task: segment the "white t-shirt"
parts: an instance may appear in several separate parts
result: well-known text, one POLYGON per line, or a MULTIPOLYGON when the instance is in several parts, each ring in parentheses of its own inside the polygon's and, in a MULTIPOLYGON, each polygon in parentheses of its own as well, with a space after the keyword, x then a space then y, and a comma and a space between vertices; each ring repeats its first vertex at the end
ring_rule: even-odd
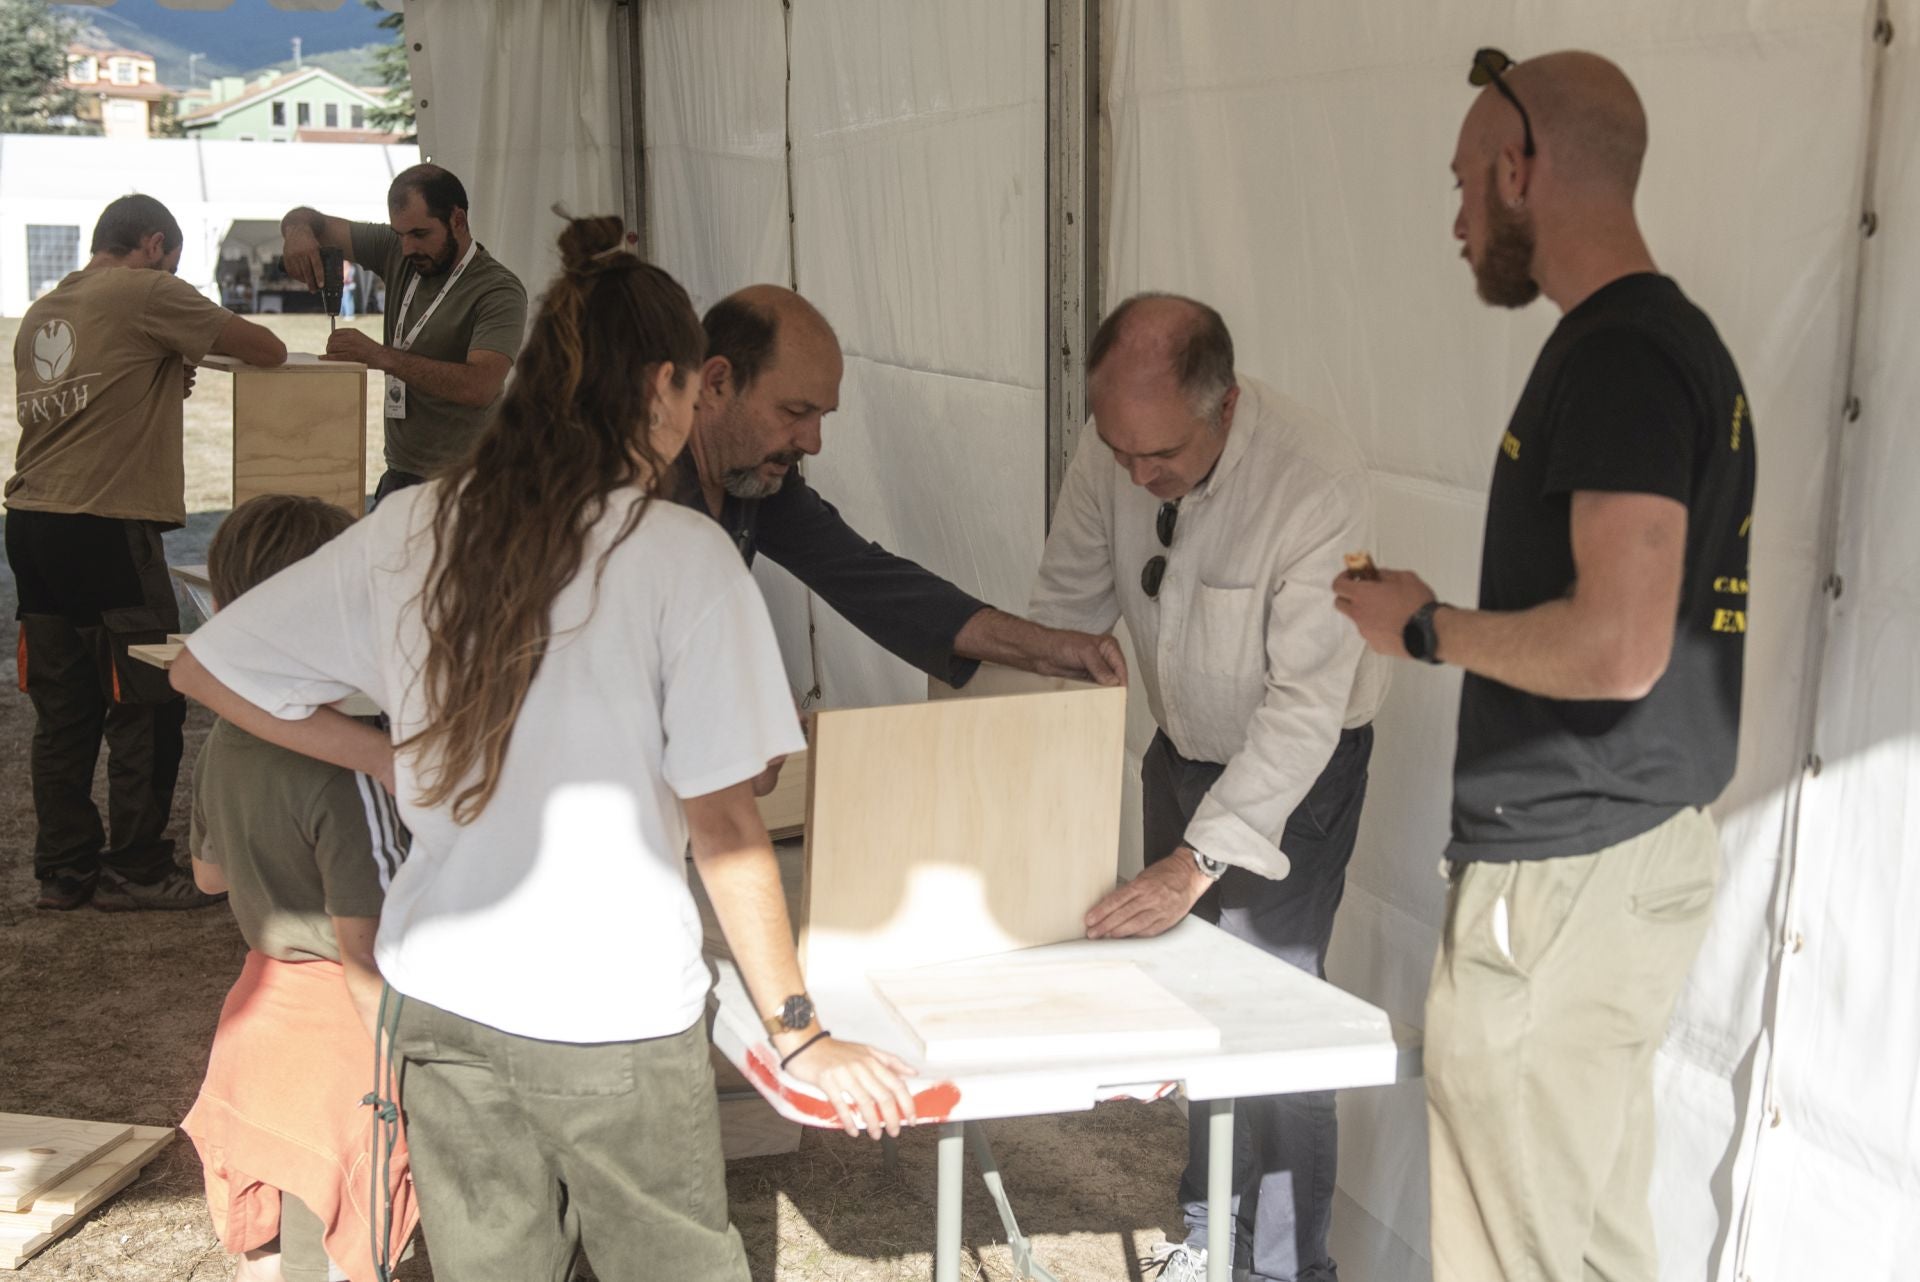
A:
MULTIPOLYGON (((751 779, 772 758, 804 747, 765 604, 738 554, 715 523, 679 505, 657 500, 608 560, 596 592, 592 570, 638 495, 616 498, 590 537, 581 571, 554 601, 552 641, 518 716, 493 799, 469 825, 455 824, 450 807, 420 808, 412 754, 400 756, 397 773, 401 815, 413 834, 411 853, 388 890, 375 950, 384 975, 398 992, 515 1035, 575 1043, 634 1040, 678 1033, 702 1015, 710 977, 701 952, 701 926, 684 875, 688 829, 679 802, 751 779)), ((400 492, 319 552, 248 592, 193 635, 189 648, 214 677, 277 717, 295 720, 358 689, 389 711, 396 743, 420 730, 425 716, 420 593, 432 555, 431 517, 437 484, 400 492)))

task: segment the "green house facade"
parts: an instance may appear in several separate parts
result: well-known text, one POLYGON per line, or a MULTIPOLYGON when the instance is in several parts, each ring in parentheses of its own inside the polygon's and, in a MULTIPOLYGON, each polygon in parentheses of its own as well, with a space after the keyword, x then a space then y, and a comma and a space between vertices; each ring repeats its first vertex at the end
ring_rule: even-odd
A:
POLYGON ((236 76, 216 80, 210 89, 210 100, 195 104, 179 121, 188 137, 245 141, 302 142, 392 142, 395 136, 370 128, 368 117, 381 103, 375 93, 357 87, 316 66, 249 83, 236 76))

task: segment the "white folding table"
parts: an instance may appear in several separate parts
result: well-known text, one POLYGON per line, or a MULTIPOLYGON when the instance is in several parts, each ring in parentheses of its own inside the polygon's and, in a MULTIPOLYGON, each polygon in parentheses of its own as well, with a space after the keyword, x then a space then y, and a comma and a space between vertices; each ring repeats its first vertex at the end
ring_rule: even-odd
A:
MULTIPOLYGON (((998 975, 1010 968, 1095 959, 1131 962, 1221 1029, 1220 1046, 1209 1051, 1168 1053, 1144 1043, 1135 1054, 1086 1062, 970 1064, 961 1068, 923 1062, 911 1083, 920 1125, 939 1125, 935 1282, 958 1282, 964 1152, 970 1138, 1022 1276, 1051 1279, 1020 1233, 979 1120, 1084 1111, 1105 1100, 1161 1100, 1180 1088, 1210 1119, 1208 1282, 1225 1282, 1229 1275, 1233 1102, 1236 1098, 1383 1085, 1418 1074, 1418 1051, 1401 1049, 1385 1012, 1191 917, 1161 937, 1143 940, 1071 941, 951 966, 991 966, 998 975)), ((714 1043, 784 1118, 820 1128, 838 1125, 833 1109, 821 1093, 783 1072, 735 967, 721 944, 708 950, 716 980, 712 998, 714 1043)), ((884 1047, 913 1063, 916 1040, 883 999, 866 982, 810 982, 812 997, 835 1036, 884 1047)))

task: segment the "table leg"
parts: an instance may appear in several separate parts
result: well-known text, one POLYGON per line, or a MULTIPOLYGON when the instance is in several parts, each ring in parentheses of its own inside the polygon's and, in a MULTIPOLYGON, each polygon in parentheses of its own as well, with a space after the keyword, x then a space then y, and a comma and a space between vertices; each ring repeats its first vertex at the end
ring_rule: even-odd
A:
POLYGON ((982 1176, 1002 1221, 1016 1275, 1025 1282, 1057 1282, 1055 1276, 1033 1257, 1031 1242, 1021 1231, 1007 1194, 990 1143, 980 1123, 966 1123, 967 1138, 980 1168, 982 1176))
POLYGON ((1232 1218, 1233 1124, 1234 1102, 1230 1099, 1207 1100, 1209 1152, 1207 1193, 1208 1205, 1207 1282, 1227 1282, 1231 1276, 1231 1249, 1234 1236, 1232 1218))
POLYGON ((937 1213, 934 1261, 934 1282, 959 1282, 959 1266, 964 1175, 965 1139, 964 1123, 952 1122, 941 1125, 937 1151, 937 1213))

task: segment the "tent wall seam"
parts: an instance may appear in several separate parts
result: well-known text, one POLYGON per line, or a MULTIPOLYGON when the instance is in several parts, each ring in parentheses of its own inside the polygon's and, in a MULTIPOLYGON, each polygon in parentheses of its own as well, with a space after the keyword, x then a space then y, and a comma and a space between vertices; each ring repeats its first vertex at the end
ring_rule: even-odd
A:
POLYGON ((1843 588, 1837 575, 1846 462, 1852 435, 1848 428, 1860 416, 1857 392, 1869 240, 1878 228, 1874 209, 1875 183, 1882 140, 1886 57, 1892 34, 1890 0, 1874 0, 1869 40, 1868 103, 1859 195, 1860 233, 1855 243, 1851 300, 1842 351, 1845 384, 1827 454, 1828 471, 1820 523, 1820 549, 1817 564, 1828 570, 1818 589, 1825 606, 1810 613, 1806 671, 1812 674, 1801 703, 1799 737, 1808 750, 1791 790, 1783 822, 1781 887, 1775 929, 1771 934, 1765 1002, 1760 1031, 1770 1046, 1761 1096, 1761 1117, 1743 1119, 1743 1127, 1752 1138, 1752 1155, 1742 1193, 1733 1272, 1741 1280, 1752 1276, 1748 1258, 1761 1168, 1767 1146, 1765 1118, 1777 1107, 1775 1093, 1781 1049, 1778 1027, 1780 993, 1779 972, 1796 915, 1802 806, 1807 780, 1819 770, 1817 720, 1826 673, 1826 652, 1832 629, 1832 608, 1843 588))
MULTIPOLYGON (((783 15, 783 57, 785 73, 783 92, 783 161, 787 203, 787 237, 789 253, 788 286, 799 293, 796 201, 795 196, 794 143, 792 126, 793 40, 793 0, 781 0, 783 15)), ((801 697, 802 708, 811 708, 823 697, 823 687, 815 593, 809 588, 803 588, 807 631, 810 687, 801 697)), ((806 469, 803 461, 800 469, 803 477, 806 469)))

